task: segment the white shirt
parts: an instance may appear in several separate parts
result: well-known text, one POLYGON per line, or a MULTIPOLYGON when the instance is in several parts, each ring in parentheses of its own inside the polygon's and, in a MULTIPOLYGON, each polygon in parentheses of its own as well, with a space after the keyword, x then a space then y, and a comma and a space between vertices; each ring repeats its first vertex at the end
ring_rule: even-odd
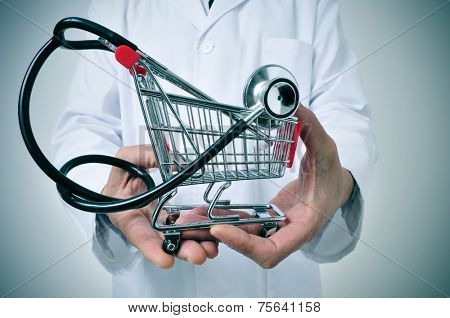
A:
MULTIPOLYGON (((264 270, 250 260, 221 244, 218 257, 198 267, 178 259, 173 268, 166 270, 159 269, 148 261, 102 218, 65 206, 67 211, 82 229, 87 238, 94 238, 92 248, 99 261, 113 274, 113 295, 121 297, 313 297, 321 295, 319 263, 337 261, 354 249, 361 227, 363 198, 375 156, 375 146, 367 102, 357 68, 353 66, 356 61, 343 37, 339 21, 337 0, 216 0, 209 13, 200 0, 119 1, 95 1, 90 7, 88 18, 117 32, 137 44, 139 48, 218 101, 235 105, 242 105, 242 93, 247 77, 258 67, 265 64, 279 64, 290 70, 298 82, 302 103, 313 111, 336 143, 342 165, 351 171, 359 187, 354 197, 343 208, 339 209, 313 240, 292 254, 273 269, 264 270)), ((101 51, 83 51, 70 89, 68 106, 57 125, 52 143, 55 164, 60 166, 73 157, 86 154, 114 154, 121 146, 149 143, 132 78, 115 60, 112 53, 101 51)), ((300 146, 294 165, 282 179, 235 182, 221 197, 237 203, 269 202, 284 185, 298 177, 299 165, 304 149, 300 146)), ((91 166, 76 170, 71 178, 99 192, 106 182, 110 167, 91 166)), ((180 188, 174 203, 202 203, 203 185, 180 188)), ((181 92, 165 82, 163 86, 170 94, 181 92)), ((157 177, 159 171, 152 171, 152 176, 157 177)))

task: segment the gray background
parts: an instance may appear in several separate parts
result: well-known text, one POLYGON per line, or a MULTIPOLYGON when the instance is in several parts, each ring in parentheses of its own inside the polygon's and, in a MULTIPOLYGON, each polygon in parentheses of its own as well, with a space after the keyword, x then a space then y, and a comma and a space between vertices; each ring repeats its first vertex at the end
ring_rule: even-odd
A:
MULTIPOLYGON (((449 124, 450 30, 450 4, 444 8, 363 61, 361 67, 372 109, 380 156, 374 174, 366 207, 362 240, 369 245, 360 243, 354 252, 339 263, 322 265, 323 291, 325 297, 434 297, 442 295, 423 281, 429 282, 448 295, 450 291, 449 250, 450 162, 449 124), (396 261, 397 265, 382 254, 396 261), (408 273, 402 266, 415 273, 408 273)), ((105 297, 111 296, 111 278, 95 260, 81 234, 62 211, 54 186, 32 161, 23 145, 17 123, 17 99, 21 81, 27 66, 36 52, 49 37, 48 33, 59 19, 66 16, 85 16, 90 1, 16 1, 8 0, 8 4, 33 21, 35 25, 0 2, 0 26, 2 49, 0 86, 1 90, 1 147, 0 280, 0 294, 12 297, 105 297)), ((341 13, 345 34, 357 56, 362 58, 444 2, 444 0, 341 0, 341 13)), ((34 93, 32 117, 38 139, 47 151, 53 124, 64 107, 63 101, 76 60, 76 54, 64 52, 58 54, 42 72, 34 93)))

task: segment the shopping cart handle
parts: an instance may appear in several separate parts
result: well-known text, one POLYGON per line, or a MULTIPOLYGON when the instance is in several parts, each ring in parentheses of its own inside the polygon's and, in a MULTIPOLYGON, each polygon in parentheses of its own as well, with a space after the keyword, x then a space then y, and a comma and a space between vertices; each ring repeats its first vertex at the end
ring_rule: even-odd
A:
POLYGON ((105 39, 116 46, 125 45, 134 50, 138 50, 137 46, 120 35, 108 29, 103 26, 89 20, 77 17, 68 17, 58 22, 54 29, 54 37, 60 42, 61 46, 68 49, 77 50, 95 49, 106 50, 108 49, 97 40, 80 40, 76 41, 66 40, 65 35, 65 31, 69 29, 76 29, 83 30, 96 35, 105 39))
POLYGON ((294 129, 293 138, 293 144, 291 145, 288 159, 289 161, 287 165, 287 168, 292 168, 295 157, 296 152, 299 138, 301 131, 302 126, 302 122, 299 118, 298 121, 294 129))
POLYGON ((120 45, 115 51, 115 57, 118 62, 123 66, 128 69, 129 69, 135 65, 135 64, 141 57, 137 52, 128 46, 124 45, 120 45))

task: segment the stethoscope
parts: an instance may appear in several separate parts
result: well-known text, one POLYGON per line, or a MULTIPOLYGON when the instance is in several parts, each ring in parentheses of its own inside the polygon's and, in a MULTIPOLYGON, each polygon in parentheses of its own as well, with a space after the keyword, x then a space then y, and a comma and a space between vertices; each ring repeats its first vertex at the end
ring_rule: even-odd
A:
MULTIPOLYGON (((40 148, 34 136, 30 119, 30 100, 33 87, 40 70, 47 60, 56 49, 61 48, 73 50, 104 50, 109 51, 107 47, 97 40, 87 40, 73 41, 65 39, 65 31, 69 29, 77 29, 86 31, 106 40, 114 47, 127 46, 141 56, 146 56, 136 45, 118 34, 96 23, 85 19, 72 17, 64 19, 57 23, 54 29, 53 37, 41 48, 32 61, 25 75, 21 88, 18 106, 19 123, 22 136, 29 153, 36 163, 45 174, 56 183, 58 192, 64 201, 73 207, 83 211, 97 213, 112 213, 127 210, 141 208, 172 190, 194 175, 230 143, 234 139, 249 127, 251 123, 263 109, 256 110, 249 115, 236 121, 229 130, 193 161, 183 169, 183 173, 176 174, 170 180, 156 186, 153 180, 145 170, 130 162, 106 155, 83 155, 70 160, 58 170, 47 158, 40 148), (75 167, 91 163, 111 165, 125 170, 134 176, 140 178, 147 185, 147 192, 125 199, 117 199, 94 192, 73 181, 66 176, 75 167)), ((298 104, 298 95, 289 113, 279 114, 280 118, 290 116, 298 104)), ((273 112, 269 105, 264 105, 267 112, 273 112)))

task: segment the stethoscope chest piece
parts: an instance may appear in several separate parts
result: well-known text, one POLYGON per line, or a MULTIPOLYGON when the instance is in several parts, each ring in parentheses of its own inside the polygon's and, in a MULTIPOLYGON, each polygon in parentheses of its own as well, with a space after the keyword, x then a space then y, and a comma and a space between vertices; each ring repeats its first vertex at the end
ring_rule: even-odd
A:
POLYGON ((249 108, 263 106, 266 112, 273 120, 259 120, 259 124, 266 127, 278 127, 277 119, 283 119, 292 116, 295 112, 299 104, 300 97, 295 78, 288 70, 278 65, 266 65, 257 69, 249 78, 244 89, 243 98, 244 105, 249 108))

